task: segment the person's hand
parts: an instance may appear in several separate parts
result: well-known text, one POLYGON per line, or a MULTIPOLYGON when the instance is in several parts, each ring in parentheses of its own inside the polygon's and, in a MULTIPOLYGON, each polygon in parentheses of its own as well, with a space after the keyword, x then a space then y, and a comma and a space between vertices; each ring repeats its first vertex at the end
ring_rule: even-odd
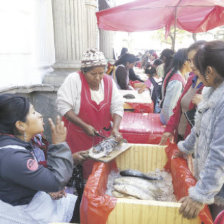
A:
POLYGON ((192 103, 196 105, 198 105, 202 100, 203 99, 202 94, 195 94, 193 98, 192 99, 192 103))
POLYGON ((186 219, 191 219, 197 217, 200 211, 203 209, 204 205, 205 204, 196 201, 192 199, 188 196, 186 197, 184 197, 178 202, 182 203, 180 209, 179 208, 179 213, 183 215, 183 217, 188 218, 186 219))
POLYGON ((180 151, 176 151, 175 153, 174 151, 174 154, 172 158, 174 159, 177 158, 182 158, 186 159, 187 158, 187 154, 185 154, 185 153, 180 151))
POLYGON ((164 132, 161 138, 161 140, 159 144, 160 145, 165 145, 166 144, 168 139, 170 139, 171 143, 172 142, 174 137, 172 133, 168 132, 164 132))
POLYGON ((88 158, 88 151, 78 151, 80 152, 73 153, 73 154, 72 157, 73 155, 73 160, 76 165, 80 164, 88 158))
POLYGON ((49 194, 53 200, 57 200, 63 197, 66 197, 66 193, 64 188, 63 190, 56 192, 50 192, 49 194))
POLYGON ((123 138, 119 131, 117 129, 113 129, 111 132, 111 136, 114 136, 117 141, 119 141, 123 138))
POLYGON ((96 131, 94 127, 90 125, 87 124, 83 129, 87 135, 91 136, 95 136, 96 131))
POLYGON ((64 124, 63 120, 62 122, 60 116, 57 116, 56 121, 56 126, 50 117, 49 120, 48 118, 50 125, 52 137, 52 144, 58 144, 64 142, 65 142, 67 134, 67 129, 64 125, 64 124))
POLYGON ((141 88, 138 90, 138 92, 139 94, 143 93, 145 91, 145 87, 141 88))

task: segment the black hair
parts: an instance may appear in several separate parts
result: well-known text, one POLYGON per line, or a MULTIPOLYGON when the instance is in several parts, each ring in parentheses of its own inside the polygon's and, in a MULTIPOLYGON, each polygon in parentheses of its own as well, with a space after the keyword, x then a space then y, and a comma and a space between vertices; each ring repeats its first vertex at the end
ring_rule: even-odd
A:
POLYGON ((202 46, 205 45, 206 41, 202 40, 201 40, 194 42, 191 46, 190 44, 190 48, 189 46, 187 50, 188 53, 193 50, 197 50, 196 51, 202 46))
MULTIPOLYGON (((164 89, 164 93, 165 93, 167 85, 168 85, 169 81, 176 72, 182 68, 184 64, 187 59, 187 49, 185 48, 181 48, 183 49, 179 49, 175 54, 173 60, 172 66, 172 70, 170 70, 170 73, 166 74, 169 76, 166 79, 166 81, 164 89)), ((163 83, 165 79, 165 78, 164 76, 163 83)))
POLYGON ((115 62, 115 66, 117 66, 123 64, 125 67, 127 63, 127 62, 132 63, 136 62, 137 60, 138 62, 138 59, 135 55, 127 53, 125 54, 115 62))
POLYGON ((164 49, 161 53, 160 59, 164 58, 164 78, 168 72, 169 72, 172 67, 173 59, 175 52, 173 50, 166 48, 168 49, 164 49))
POLYGON ((16 129, 15 124, 17 121, 21 121, 25 122, 26 121, 26 117, 29 111, 30 105, 29 100, 24 97, 12 94, 4 94, 0 95, 0 133, 13 134, 18 134, 18 132, 16 129))
POLYGON ((163 63, 164 62, 160 59, 156 59, 153 63, 153 66, 156 67, 163 63))
POLYGON ((150 67, 145 69, 145 73, 149 75, 151 77, 155 76, 156 72, 156 68, 154 67, 150 67))
POLYGON ((107 66, 101 65, 98 66, 86 67, 80 69, 83 74, 84 74, 90 71, 96 67, 104 67, 104 68, 107 66))
POLYGON ((203 76, 205 77, 206 70, 208 66, 215 68, 215 69, 222 78, 224 78, 224 41, 218 40, 214 41, 212 41, 205 43, 205 45, 200 48, 199 49, 194 58, 194 63, 196 67, 203 76))
POLYGON ((155 50, 151 49, 147 52, 152 55, 153 54, 155 53, 155 50))
POLYGON ((128 48, 123 47, 121 50, 120 56, 118 57, 121 57, 128 52, 128 48))

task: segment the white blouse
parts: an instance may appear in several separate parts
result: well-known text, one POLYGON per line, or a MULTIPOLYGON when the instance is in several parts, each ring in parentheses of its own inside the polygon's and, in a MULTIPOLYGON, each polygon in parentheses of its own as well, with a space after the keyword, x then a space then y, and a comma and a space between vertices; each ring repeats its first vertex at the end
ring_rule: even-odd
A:
MULTIPOLYGON (((57 109, 61 116, 64 116, 68 111, 72 109, 76 115, 78 115, 80 110, 81 96, 81 80, 79 74, 75 72, 68 75, 59 89, 57 95, 57 109)), ((122 117, 124 112, 123 108, 123 104, 124 102, 122 97, 117 88, 113 80, 112 98, 111 101, 111 106, 110 111, 113 116, 113 114, 117 114, 122 117)), ((104 98, 104 83, 102 79, 100 85, 99 90, 95 91, 91 89, 91 99, 97 103, 98 105, 104 98)))

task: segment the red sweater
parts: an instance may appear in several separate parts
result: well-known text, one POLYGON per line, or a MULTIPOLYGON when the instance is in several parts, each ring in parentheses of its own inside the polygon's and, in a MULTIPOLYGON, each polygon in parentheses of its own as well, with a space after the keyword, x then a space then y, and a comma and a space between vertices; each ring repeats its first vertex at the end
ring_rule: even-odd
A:
MULTIPOLYGON (((194 74, 189 77, 182 93, 174 109, 173 110, 173 114, 170 118, 167 124, 164 132, 168 132, 172 133, 175 137, 175 141, 177 141, 177 135, 178 135, 177 131, 180 119, 182 113, 181 106, 181 101, 183 97, 192 85, 192 80, 193 80, 195 76, 194 74)), ((191 130, 191 127, 189 123, 188 122, 185 132, 184 139, 188 136, 191 130)), ((197 106, 191 102, 193 101, 191 101, 189 107, 189 111, 197 106)), ((197 91, 196 93, 200 93, 204 86, 202 85, 197 91)))

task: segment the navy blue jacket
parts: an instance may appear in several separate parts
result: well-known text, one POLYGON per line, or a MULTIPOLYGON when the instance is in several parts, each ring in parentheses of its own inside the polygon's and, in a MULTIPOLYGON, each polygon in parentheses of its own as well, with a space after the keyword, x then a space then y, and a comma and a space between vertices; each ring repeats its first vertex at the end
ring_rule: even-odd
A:
MULTIPOLYGON (((58 163, 62 161, 66 168, 62 167, 56 167, 50 166, 50 163, 48 168, 46 168, 41 165, 39 165, 34 156, 33 151, 31 144, 23 141, 17 138, 12 136, 0 135, 0 200, 11 204, 12 205, 21 205, 29 203, 32 199, 34 195, 37 191, 54 192, 61 190, 69 179, 72 173, 73 164, 70 159, 62 158, 58 159, 58 163), (60 180, 61 176, 66 172, 68 175, 64 181, 60 180), (58 171, 60 168, 65 170, 63 171, 58 171), (67 172, 66 171, 67 166, 69 168, 67 172)), ((63 147, 64 152, 67 153, 66 149, 70 152, 68 147, 63 147)), ((66 144, 59 144, 60 147, 62 146, 66 146, 66 144)), ((53 145, 53 148, 57 147, 59 145, 53 145)), ((52 158, 52 161, 57 159, 52 158)), ((70 153, 69 156, 65 155, 70 158, 70 153)), ((56 150, 60 151, 60 148, 59 149, 56 150)), ((50 146, 49 149, 50 152, 50 146)))

